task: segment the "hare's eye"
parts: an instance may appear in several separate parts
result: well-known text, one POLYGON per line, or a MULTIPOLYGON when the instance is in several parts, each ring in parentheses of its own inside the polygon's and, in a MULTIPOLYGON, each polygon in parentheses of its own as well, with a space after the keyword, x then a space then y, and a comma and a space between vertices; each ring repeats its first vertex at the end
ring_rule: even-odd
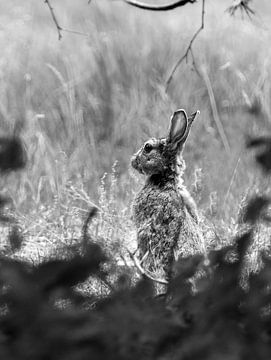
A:
POLYGON ((147 153, 150 153, 153 148, 153 146, 151 144, 147 143, 146 143, 144 147, 144 151, 147 153))

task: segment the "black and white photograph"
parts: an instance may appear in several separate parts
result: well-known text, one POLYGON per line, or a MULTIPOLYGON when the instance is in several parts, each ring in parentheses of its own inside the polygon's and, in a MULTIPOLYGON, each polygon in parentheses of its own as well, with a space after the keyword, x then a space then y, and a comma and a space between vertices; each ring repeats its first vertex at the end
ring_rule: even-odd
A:
POLYGON ((0 331, 0 360, 271 360, 271 4, 269 0, 0 0, 0 331))

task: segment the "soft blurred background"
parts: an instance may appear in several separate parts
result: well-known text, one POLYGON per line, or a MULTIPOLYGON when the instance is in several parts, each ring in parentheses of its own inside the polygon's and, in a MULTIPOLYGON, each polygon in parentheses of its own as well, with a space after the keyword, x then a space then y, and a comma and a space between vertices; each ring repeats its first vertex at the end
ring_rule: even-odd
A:
POLYGON ((26 255, 39 256, 36 245, 65 242, 79 235, 82 222, 90 206, 94 204, 100 209, 100 216, 94 228, 96 236, 119 241, 133 236, 133 225, 130 219, 132 198, 143 180, 129 169, 130 157, 149 136, 165 136, 172 111, 181 107, 190 112, 200 109, 201 114, 194 126, 184 153, 187 165, 185 177, 187 186, 194 196, 202 212, 219 231, 231 234, 235 231, 238 215, 246 198, 251 194, 265 191, 269 185, 255 166, 252 153, 246 150, 245 143, 248 136, 270 131, 270 114, 271 110, 270 49, 270 1, 252 2, 251 6, 257 11, 252 20, 238 12, 232 17, 225 10, 232 4, 230 0, 206 0, 205 28, 196 40, 193 48, 199 76, 193 67, 191 60, 180 65, 166 93, 165 83, 174 65, 184 52, 201 21, 201 1, 169 12, 157 13, 136 9, 118 0, 92 0, 90 4, 85 0, 51 0, 59 24, 64 28, 82 33, 63 32, 60 41, 48 7, 42 0, 12 0, 0 2, 0 134, 19 133, 24 140, 28 155, 28 167, 22 171, 1 180, 2 190, 12 198, 14 211, 24 233, 33 241, 26 255))

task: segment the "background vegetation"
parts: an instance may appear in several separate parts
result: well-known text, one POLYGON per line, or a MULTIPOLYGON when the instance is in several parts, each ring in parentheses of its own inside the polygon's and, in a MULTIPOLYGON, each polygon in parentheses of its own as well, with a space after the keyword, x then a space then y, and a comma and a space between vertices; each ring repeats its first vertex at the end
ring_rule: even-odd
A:
POLYGON ((268 189, 268 181, 257 172, 244 145, 247 134, 263 134, 270 126, 270 55, 269 2, 263 1, 257 5, 257 14, 251 21, 238 15, 233 19, 224 11, 230 4, 226 1, 206 1, 206 27, 195 43, 194 54, 202 77, 197 76, 190 63, 180 66, 166 94, 164 84, 173 66, 185 49, 200 21, 201 15, 200 3, 186 6, 168 13, 156 14, 132 8, 118 1, 92 1, 89 6, 86 1, 56 1, 52 3, 61 26, 84 33, 80 35, 64 32, 60 42, 46 4, 42 2, 13 0, 7 3, 0 3, 0 43, 2 51, 0 58, 0 121, 2 134, 20 133, 27 148, 28 160, 27 168, 19 173, 7 175, 1 180, 3 191, 12 198, 17 221, 28 240, 24 256, 37 259, 56 246, 69 242, 80 235, 82 222, 93 203, 102 211, 92 230, 103 239, 108 247, 120 248, 124 233, 128 245, 134 244, 134 230, 130 219, 132 198, 143 180, 129 170, 130 157, 148 136, 164 136, 170 115, 179 106, 190 112, 200 108, 201 115, 194 127, 185 151, 187 164, 186 183, 200 207, 223 240, 237 231, 236 220, 246 198, 255 192, 263 192, 268 189))

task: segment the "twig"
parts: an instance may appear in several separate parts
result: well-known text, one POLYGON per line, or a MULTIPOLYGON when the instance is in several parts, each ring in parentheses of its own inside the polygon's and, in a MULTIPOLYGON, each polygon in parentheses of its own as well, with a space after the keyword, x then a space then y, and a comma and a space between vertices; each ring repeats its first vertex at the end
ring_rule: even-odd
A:
POLYGON ((140 265, 141 264, 145 261, 149 254, 149 251, 147 251, 144 255, 140 261, 140 265))
POLYGON ((84 222, 82 229, 82 240, 83 246, 87 247, 86 246, 87 244, 89 239, 88 238, 88 228, 91 221, 95 216, 97 214, 98 210, 96 207, 92 207, 89 212, 87 217, 84 222))
POLYGON ((191 47, 190 52, 192 60, 192 64, 194 69, 199 77, 203 77, 202 76, 199 70, 198 69, 195 59, 194 54, 192 49, 191 47))
MULTIPOLYGON (((205 7, 205 0, 202 0, 201 22, 201 25, 194 34, 190 41, 190 42, 183 56, 177 61, 170 74, 166 82, 166 93, 168 90, 168 88, 171 82, 176 71, 181 64, 184 60, 188 61, 188 57, 190 53, 191 56, 193 61, 193 64, 195 64, 194 57, 193 53, 192 48, 193 43, 198 36, 200 32, 204 29, 205 7)), ((198 73, 197 69, 195 68, 197 72, 198 73)))
POLYGON ((48 7, 50 11, 52 19, 56 27, 58 34, 58 39, 61 40, 62 38, 62 32, 66 32, 75 34, 85 36, 89 36, 89 34, 82 32, 74 30, 72 30, 61 27, 57 19, 55 14, 54 9, 51 4, 50 1, 51 0, 44 0, 44 3, 47 4, 48 7))
POLYGON ((146 4, 146 3, 135 0, 121 0, 123 1, 127 4, 144 10, 159 11, 167 11, 172 10, 178 7, 181 7, 189 3, 194 3, 198 0, 179 0, 172 3, 170 3, 159 5, 154 5, 146 4))
POLYGON ((249 3, 252 0, 235 0, 233 5, 229 7, 226 11, 232 16, 234 16, 237 10, 240 10, 242 14, 245 12, 247 16, 251 19, 251 15, 255 15, 255 11, 250 8, 249 3))
POLYGON ((47 5, 49 9, 53 20, 56 26, 58 34, 58 38, 60 41, 62 37, 62 33, 61 33, 63 30, 61 26, 59 24, 54 12, 54 10, 49 0, 44 0, 44 3, 47 4, 47 5))
POLYGON ((115 287, 104 277, 102 277, 100 276, 99 278, 104 285, 110 290, 112 291, 116 291, 115 287))
MULTIPOLYGON (((141 274, 154 282, 155 282, 166 285, 167 283, 168 285, 168 281, 164 279, 156 278, 141 266, 141 264, 139 260, 136 256, 136 255, 131 252, 127 249, 127 251, 130 257, 134 264, 141 274)), ((144 256, 145 258, 145 255, 144 256)))
POLYGON ((73 30, 65 28, 61 27, 63 28, 61 28, 62 32, 72 33, 72 34, 84 36, 88 37, 90 35, 87 33, 76 30, 73 30))

